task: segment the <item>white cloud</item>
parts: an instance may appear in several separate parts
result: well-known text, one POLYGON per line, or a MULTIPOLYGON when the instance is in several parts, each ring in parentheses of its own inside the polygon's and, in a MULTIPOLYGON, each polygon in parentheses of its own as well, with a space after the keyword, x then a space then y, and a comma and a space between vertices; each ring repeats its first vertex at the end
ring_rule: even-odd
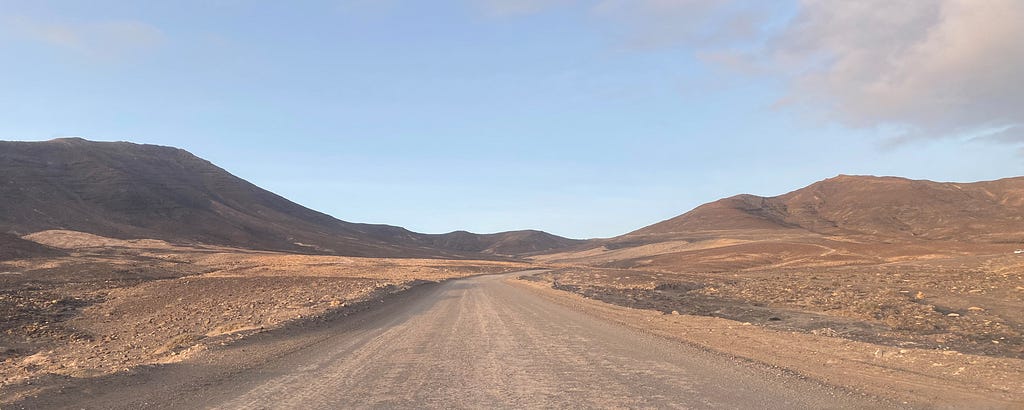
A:
POLYGON ((8 31, 16 36, 77 53, 87 57, 105 59, 122 57, 155 47, 165 39, 162 33, 158 28, 144 22, 131 20, 75 23, 44 21, 19 15, 3 18, 8 31))
POLYGON ((851 127, 904 130, 893 141, 954 137, 969 138, 991 131, 1024 124, 1024 82, 1018 78, 1024 69, 1024 0, 931 0, 909 1, 875 0, 800 0, 794 19, 782 20, 769 2, 745 0, 601 0, 591 12, 631 49, 653 49, 683 46, 708 63, 747 75, 772 76, 788 85, 788 93, 778 104, 817 114, 851 127))
POLYGON ((969 135, 988 129, 1024 124, 1024 84, 1018 78, 1024 67, 1024 3, 1016 0, 958 0, 895 2, 884 0, 851 2, 835 0, 809 0, 804 2, 801 14, 766 50, 769 63, 792 78, 791 100, 801 105, 825 107, 834 119, 856 127, 894 125, 906 127, 905 140, 969 135))

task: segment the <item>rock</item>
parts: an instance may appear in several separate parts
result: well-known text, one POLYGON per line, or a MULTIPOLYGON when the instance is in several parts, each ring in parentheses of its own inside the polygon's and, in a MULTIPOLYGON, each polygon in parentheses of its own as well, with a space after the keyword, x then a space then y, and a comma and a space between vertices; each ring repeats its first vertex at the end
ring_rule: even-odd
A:
POLYGON ((972 306, 967 309, 970 311, 977 312, 981 312, 986 310, 985 309, 980 307, 974 306, 972 306))
POLYGON ((957 313, 949 313, 945 316, 952 317, 958 317, 961 316, 957 313))
POLYGON ((921 300, 925 298, 925 294, 921 291, 919 291, 915 294, 914 298, 917 300, 921 300))
POLYGON ((828 327, 816 329, 811 331, 811 335, 812 334, 819 336, 835 337, 838 336, 838 332, 831 328, 828 327))
POLYGON ((673 315, 679 315, 680 313, 678 311, 674 310, 670 313, 673 315))

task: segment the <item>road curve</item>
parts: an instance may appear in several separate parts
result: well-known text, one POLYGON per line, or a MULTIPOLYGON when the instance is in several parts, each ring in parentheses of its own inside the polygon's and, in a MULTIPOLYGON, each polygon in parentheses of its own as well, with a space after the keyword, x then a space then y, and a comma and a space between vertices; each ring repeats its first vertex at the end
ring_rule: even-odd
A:
MULTIPOLYGON (((262 408, 540 408, 878 408, 892 405, 806 380, 787 373, 729 358, 618 326, 548 301, 523 288, 506 284, 511 275, 492 275, 447 282, 336 324, 327 323, 317 336, 277 352, 269 359, 234 367, 230 362, 160 367, 131 379, 108 380, 106 384, 73 388, 34 404, 44 407, 151 407, 245 409, 262 408)), ((257 341, 246 348, 259 352, 261 342, 257 341)))

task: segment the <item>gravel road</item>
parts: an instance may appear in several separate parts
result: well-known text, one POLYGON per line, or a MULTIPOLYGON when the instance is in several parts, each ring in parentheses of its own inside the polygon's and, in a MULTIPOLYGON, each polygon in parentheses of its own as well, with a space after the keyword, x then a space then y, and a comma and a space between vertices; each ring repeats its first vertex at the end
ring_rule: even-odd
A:
POLYGON ((892 404, 806 380, 788 373, 720 355, 618 326, 541 298, 530 291, 504 282, 521 273, 475 277, 428 286, 348 317, 313 326, 281 330, 214 352, 204 360, 151 368, 86 382, 71 382, 59 392, 52 392, 15 406, 29 408, 47 407, 92 408, 401 408, 540 408, 887 408, 892 404))

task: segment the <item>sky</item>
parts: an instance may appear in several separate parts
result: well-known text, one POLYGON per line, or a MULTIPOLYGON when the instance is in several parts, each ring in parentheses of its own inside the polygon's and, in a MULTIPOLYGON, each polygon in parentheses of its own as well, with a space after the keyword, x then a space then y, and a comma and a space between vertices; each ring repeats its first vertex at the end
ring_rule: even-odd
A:
POLYGON ((1023 175, 1024 141, 1024 2, 1013 0, 832 1, 646 0, 337 0, 300 2, 215 0, 169 2, 0 0, 0 140, 43 140, 72 135, 102 141, 127 141, 181 147, 247 180, 301 204, 347 221, 392 224, 427 233, 539 229, 574 238, 613 237, 680 214, 701 204, 737 194, 778 195, 839 174, 894 175, 917 179, 967 182, 1023 175))

